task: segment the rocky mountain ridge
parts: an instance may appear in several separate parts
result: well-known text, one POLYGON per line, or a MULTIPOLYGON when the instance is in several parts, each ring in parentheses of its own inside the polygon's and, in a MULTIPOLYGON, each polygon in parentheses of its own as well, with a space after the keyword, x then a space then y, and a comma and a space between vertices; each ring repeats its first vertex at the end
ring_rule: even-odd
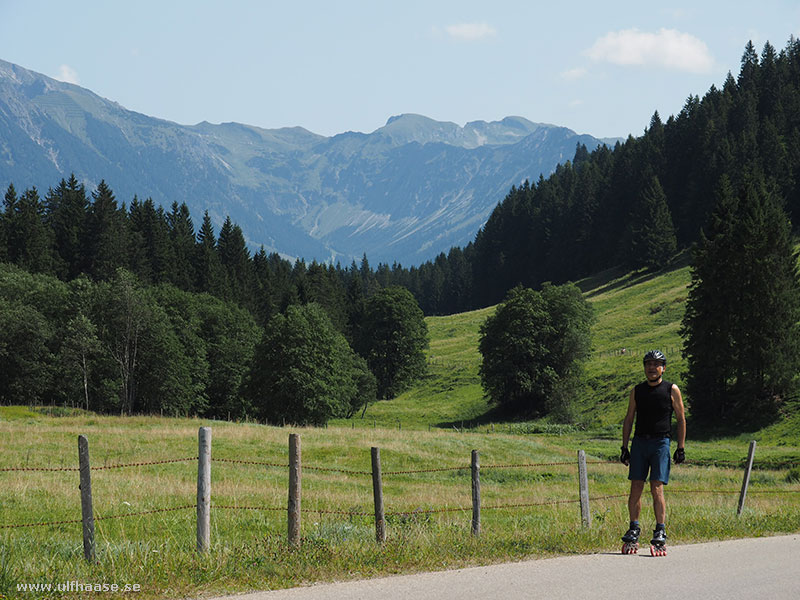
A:
POLYGON ((102 178, 112 187, 119 202, 130 203, 135 194, 167 207, 174 201, 187 203, 197 226, 205 209, 219 226, 227 214, 241 226, 250 244, 291 257, 348 262, 366 253, 372 262, 418 264, 453 246, 468 243, 512 185, 550 173, 558 163, 572 158, 577 144, 585 144, 590 151, 604 141, 560 127, 511 116, 496 122, 474 121, 462 126, 412 114, 396 115, 372 133, 345 132, 328 138, 299 127, 268 129, 236 123, 183 125, 137 113, 73 84, 64 83, 0 60, 0 186, 48 188, 73 172, 91 191, 102 178))

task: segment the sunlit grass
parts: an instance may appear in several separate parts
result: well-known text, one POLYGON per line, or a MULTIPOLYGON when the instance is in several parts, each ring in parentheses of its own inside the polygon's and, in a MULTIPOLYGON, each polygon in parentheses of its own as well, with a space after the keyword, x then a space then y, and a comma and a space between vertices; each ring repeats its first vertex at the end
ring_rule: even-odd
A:
MULTIPOLYGON (((16 597, 16 583, 80 581, 142 584, 141 598, 178 598, 294 586, 298 584, 457 567, 562 554, 616 551, 627 522, 627 472, 618 462, 621 424, 629 388, 641 378, 641 352, 654 346, 666 350, 669 358, 668 378, 682 386, 685 368, 679 353, 679 326, 685 304, 689 268, 679 267, 660 274, 608 272, 579 283, 596 310, 593 354, 586 366, 586 392, 576 399, 578 423, 570 425, 480 419, 491 409, 479 384, 478 331, 493 308, 427 320, 431 336, 428 376, 398 398, 370 405, 363 418, 333 421, 328 429, 268 427, 256 424, 148 417, 112 417, 59 409, 53 417, 27 407, 0 407, 0 467, 77 467, 77 435, 88 436, 93 466, 196 457, 198 427, 213 427, 211 553, 195 553, 195 508, 114 519, 106 517, 195 504, 197 468, 195 461, 92 471, 98 564, 89 566, 83 559, 80 523, 0 530, 0 596, 16 597), (303 463, 302 544, 298 551, 287 548, 288 434, 301 434, 303 463), (380 447, 389 540, 381 547, 375 543, 370 450, 380 447), (578 503, 542 504, 578 499, 576 455, 579 448, 588 454, 592 528, 582 529, 578 503), (481 452, 482 535, 471 536, 470 452, 481 452), (523 468, 491 468, 495 465, 566 462, 569 464, 523 468), (444 467, 459 469, 409 474, 390 474, 394 471, 438 469, 444 467), (239 464, 219 459, 255 461, 279 466, 239 464), (314 471, 312 465, 362 473, 314 471)), ((800 483, 795 475, 800 464, 800 411, 788 412, 786 420, 756 434, 697 442, 690 428, 687 452, 690 465, 674 467, 667 491, 669 544, 800 532, 800 483), (744 514, 736 518, 736 506, 750 437, 760 440, 744 514)), ((77 472, 0 472, 0 525, 74 520, 81 518, 77 472)), ((649 500, 644 498, 643 528, 653 527, 649 500)))
MULTIPOLYGON (((0 466, 77 466, 77 434, 88 436, 93 466, 196 456, 198 427, 212 426, 212 458, 274 463, 280 467, 212 461, 212 546, 208 556, 195 553, 195 512, 193 508, 115 519, 103 517, 195 504, 197 466, 195 461, 92 471, 98 564, 89 566, 83 559, 80 524, 0 530, 0 593, 14 598, 17 582, 93 581, 142 584, 141 598, 181 597, 292 586, 302 583, 456 567, 562 554, 615 551, 627 521, 625 497, 628 486, 624 467, 612 461, 619 442, 578 432, 566 435, 541 435, 433 430, 283 428, 182 419, 101 417, 92 415, 56 418, 3 410, 0 425, 0 466), (302 546, 290 551, 287 543, 288 433, 301 434, 303 465, 302 546), (389 540, 381 547, 375 542, 369 448, 380 447, 389 540), (578 498, 576 455, 581 446, 588 452, 593 526, 582 530, 578 503, 548 504, 578 498), (476 539, 470 533, 471 511, 470 450, 480 450, 482 501, 482 535, 476 539), (499 464, 566 463, 524 468, 495 468, 499 464), (394 471, 439 469, 444 466, 458 469, 394 475, 394 471), (364 473, 313 471, 312 465, 364 473), (255 507, 263 510, 238 510, 224 507, 255 507)), ((741 469, 706 466, 675 467, 668 491, 670 544, 800 531, 800 487, 786 481, 787 469, 755 471, 744 516, 735 518, 737 494, 709 494, 718 490, 737 491, 741 483, 741 469), (760 494, 775 490, 794 493, 760 494)), ((52 472, 0 472, 0 524, 80 519, 78 475, 75 471, 52 472)), ((718 449, 731 460, 746 453, 746 443, 733 440, 718 449)), ((716 451, 713 443, 696 444, 696 457, 709 457, 716 451)), ((786 457, 791 448, 763 448, 764 456, 786 457)), ((652 526, 647 501, 642 524, 652 526)))

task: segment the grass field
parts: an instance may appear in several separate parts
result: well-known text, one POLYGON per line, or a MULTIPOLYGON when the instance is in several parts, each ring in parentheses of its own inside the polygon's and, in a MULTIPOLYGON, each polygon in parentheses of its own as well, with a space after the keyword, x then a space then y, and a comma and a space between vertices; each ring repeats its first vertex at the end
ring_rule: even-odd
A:
MULTIPOLYGON (((213 432, 212 505, 277 510, 212 509, 212 550, 207 556, 196 555, 193 508, 110 520, 106 517, 195 504, 196 462, 186 462, 93 471, 93 486, 99 563, 90 566, 83 560, 80 523, 0 530, 0 594, 17 598, 16 584, 76 581, 142 585, 142 598, 199 596, 213 593, 285 587, 310 582, 481 564, 535 556, 615 550, 626 521, 624 468, 612 461, 589 465, 591 497, 613 497, 592 502, 593 528, 582 531, 577 503, 547 504, 577 499, 576 449, 586 448, 591 462, 615 456, 618 441, 562 435, 373 429, 294 429, 149 417, 43 416, 28 411, 1 409, 0 434, 3 466, 74 467, 78 433, 88 435, 93 466, 194 457, 198 426, 210 425, 213 432), (470 535, 470 510, 429 513, 434 510, 470 508, 469 469, 385 476, 384 486, 389 538, 383 548, 375 544, 369 475, 312 471, 309 466, 368 472, 371 446, 380 446, 384 472, 468 466, 471 449, 479 449, 482 466, 483 535, 476 539, 470 535), (221 462, 226 459, 286 464, 288 433, 301 433, 304 465, 302 547, 291 551, 286 546, 287 469, 221 462), (569 463, 528 468, 491 468, 496 464, 569 463), (534 503, 543 505, 492 509, 487 507, 534 503)), ((800 531, 800 487, 785 468, 757 470, 744 516, 734 517, 742 470, 702 465, 676 468, 668 492, 670 506, 669 533, 675 543, 800 531)), ((81 516, 77 472, 0 472, 0 524, 12 524, 75 520, 81 516)), ((745 445, 732 440, 721 452, 714 443, 695 444, 696 457, 720 457, 735 463, 744 458, 745 445)), ((769 448, 763 457, 791 459, 793 448, 769 448)), ((644 526, 651 526, 649 513, 645 511, 644 526)))
MULTIPOLYGON (((612 431, 618 436, 626 409, 629 389, 642 379, 641 356, 649 349, 658 348, 665 352, 669 361, 665 377, 685 390, 686 362, 681 355, 682 341, 679 332, 690 281, 690 271, 685 254, 677 257, 672 267, 658 273, 610 270, 577 282, 594 308, 597 320, 593 328, 593 353, 585 365, 585 387, 575 400, 577 429, 612 431)), ((496 415, 484 396, 478 372, 480 357, 478 350, 479 328, 494 307, 449 316, 427 318, 431 339, 428 374, 420 383, 391 401, 381 401, 370 406, 362 419, 333 421, 336 426, 428 429, 432 427, 462 428, 494 422, 497 427, 511 426, 496 415)), ((742 434, 739 441, 753 439, 776 446, 800 446, 800 407, 796 403, 787 408, 782 421, 768 428, 742 434)), ((546 431, 556 429, 545 422, 514 424, 519 429, 546 431)))
MULTIPOLYGON (((649 348, 662 348, 669 357, 667 378, 681 386, 684 378, 685 362, 680 355, 681 339, 678 333, 690 279, 689 267, 683 266, 655 275, 641 272, 625 273, 610 271, 578 283, 595 309, 597 321, 593 329, 593 355, 586 365, 586 388, 576 401, 578 423, 595 428, 620 425, 627 405, 627 392, 642 378, 641 355, 649 348)), ((398 422, 407 427, 448 426, 460 427, 461 422, 478 420, 492 409, 484 397, 478 373, 480 358, 478 343, 480 326, 493 311, 493 307, 450 316, 427 318, 432 343, 429 350, 429 374, 423 382, 393 400, 376 403, 367 410, 361 426, 370 426, 375 421, 389 427, 398 422)))
MULTIPOLYGON (((6 526, 80 519, 79 475, 74 471, 0 471, 0 597, 98 597, 98 593, 18 592, 17 585, 70 582, 141 586, 138 598, 180 598, 463 566, 562 554, 616 551, 627 522, 625 469, 616 462, 627 389, 641 377, 641 352, 653 346, 669 353, 669 377, 681 386, 685 366, 680 359, 678 331, 690 273, 682 266, 657 275, 609 272, 579 283, 597 310, 593 357, 586 366, 587 390, 576 401, 576 425, 495 420, 479 386, 478 328, 492 309, 430 319, 429 376, 399 398, 370 405, 364 418, 334 422, 326 429, 298 429, 156 417, 107 417, 59 408, 49 414, 23 407, 0 407, 0 468, 74 468, 77 464, 77 434, 88 436, 93 467, 196 457, 198 427, 211 425, 213 434, 211 553, 195 553, 195 504, 197 466, 194 460, 92 471, 98 562, 90 566, 83 559, 80 523, 14 528, 6 526), (291 550, 286 545, 287 468, 226 462, 222 459, 286 465, 289 434, 301 433, 304 463, 302 546, 291 550), (378 547, 374 538, 370 450, 374 445, 381 448, 388 530, 388 542, 378 547), (468 468, 472 448, 481 452, 482 534, 476 538, 470 534, 471 487, 468 468), (580 527, 576 457, 578 448, 588 453, 592 525, 587 531, 580 527), (459 469, 408 474, 390 474, 394 471, 439 469, 445 466, 459 469), (167 508, 178 510, 118 518, 107 518, 167 508), (532 463, 568 463, 510 468, 491 465, 528 465, 532 463), (312 466, 341 470, 313 471, 312 466)), ((697 442, 690 428, 687 454, 691 464, 675 468, 667 491, 670 544, 800 531, 800 453, 796 412, 764 431, 697 442), (745 513, 735 516, 748 440, 760 440, 745 513)), ((652 527, 652 513, 645 503, 643 527, 652 527)))

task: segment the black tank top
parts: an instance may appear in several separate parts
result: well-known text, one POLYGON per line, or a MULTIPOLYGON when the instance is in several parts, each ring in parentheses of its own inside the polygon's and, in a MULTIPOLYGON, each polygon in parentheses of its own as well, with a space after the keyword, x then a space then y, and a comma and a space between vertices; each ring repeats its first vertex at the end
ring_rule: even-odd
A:
POLYGON ((666 437, 670 435, 671 429, 671 419, 673 410, 671 396, 673 383, 663 380, 658 386, 650 386, 646 381, 636 386, 634 394, 636 405, 636 423, 635 436, 644 437, 666 437))

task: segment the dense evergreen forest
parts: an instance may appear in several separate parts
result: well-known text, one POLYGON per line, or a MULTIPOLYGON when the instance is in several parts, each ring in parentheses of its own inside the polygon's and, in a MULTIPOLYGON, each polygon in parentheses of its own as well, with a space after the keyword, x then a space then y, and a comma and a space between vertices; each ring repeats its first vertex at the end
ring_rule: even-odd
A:
MULTIPOLYGON (((545 281, 573 280, 619 263, 634 267, 664 263, 675 248, 686 248, 698 240, 702 228, 707 229, 719 182, 726 175, 734 189, 740 188, 746 175, 764 180, 785 203, 796 224, 800 208, 800 41, 792 38, 780 54, 767 42, 759 57, 751 42, 745 47, 738 79, 729 74, 720 90, 713 86, 703 98, 691 95, 678 115, 663 122, 655 112, 643 136, 618 143, 613 150, 604 146, 589 154, 579 147, 572 162, 559 166, 551 177, 512 190, 491 216, 471 247, 466 249, 476 285, 470 299, 472 305, 487 305, 498 301, 508 288, 518 283, 534 287, 545 281)), ((425 297, 422 303, 429 311, 433 308, 425 297)), ((459 269, 457 257, 452 268, 459 269)))
MULTIPOLYGON (((680 113, 664 122, 656 111, 642 136, 591 152, 579 145, 574 156, 550 176, 512 188, 471 243, 419 266, 379 264, 373 269, 366 256, 348 266, 290 261, 262 249, 251 254, 240 227, 227 218, 217 233, 207 212, 197 228, 186 206, 173 203, 168 212, 150 199, 120 203, 104 180, 89 194, 73 175, 41 195, 38 189, 7 187, 0 217, 0 258, 3 280, 0 298, 0 324, 5 328, 0 353, 7 362, 0 384, 0 400, 23 392, 36 398, 62 401, 75 395, 58 387, 58 365, 69 360, 77 387, 90 406, 89 387, 97 398, 110 398, 104 389, 120 385, 123 392, 105 410, 134 411, 164 409, 154 398, 170 395, 168 410, 178 413, 274 415, 253 396, 249 405, 237 395, 246 388, 247 368, 263 332, 287 316, 289 308, 318 305, 331 324, 330 343, 342 349, 337 334, 368 361, 370 301, 388 288, 409 290, 425 314, 447 314, 495 304, 517 285, 538 288, 544 283, 574 280, 612 266, 659 267, 679 250, 695 244, 707 228, 721 180, 738 190, 746 180, 767 187, 797 224, 800 202, 800 42, 792 37, 780 53, 768 42, 759 55, 751 43, 746 46, 737 79, 730 73, 720 89, 713 86, 702 99, 691 95, 680 113), (148 352, 175 353, 177 363, 186 364, 178 378, 159 371, 159 361, 142 355, 138 366, 151 380, 127 382, 123 366, 130 357, 112 356, 87 368, 97 343, 120 352, 137 351, 109 335, 133 325, 113 322, 133 304, 148 310, 147 327, 148 352), (37 369, 50 370, 48 377, 36 377, 37 369), (16 351, 25 342, 30 354, 16 351)), ((339 405, 320 418, 352 412, 374 397, 389 397, 399 389, 380 376, 377 382, 366 377, 363 361, 347 358, 354 371, 339 405)), ((306 313, 292 313, 289 323, 320 323, 320 312, 314 309, 306 313)), ((383 367, 372 361, 373 375, 383 367)))
POLYGON ((42 199, 34 188, 18 195, 12 186, 6 194, 0 258, 35 272, 51 273, 67 281, 82 272, 100 280, 108 277, 121 265, 147 283, 170 282, 182 290, 207 292, 247 308, 261 325, 291 304, 314 301, 323 305, 337 326, 345 332, 352 307, 377 289, 395 284, 411 290, 425 314, 448 314, 498 303, 515 284, 538 288, 543 281, 566 282, 618 264, 635 267, 660 265, 674 253, 695 243, 709 219, 718 182, 725 175, 737 189, 745 173, 756 173, 785 200, 787 212, 797 224, 800 202, 800 41, 792 37, 780 53, 768 42, 759 55, 751 42, 746 45, 737 79, 729 74, 720 90, 714 85, 702 99, 691 95, 680 113, 664 122, 656 111, 642 136, 590 152, 578 145, 573 160, 559 166, 551 176, 512 188, 471 243, 418 266, 380 264, 373 269, 366 258, 346 266, 288 261, 262 250, 250 255, 240 228, 227 219, 216 236, 207 213, 196 232, 187 208, 174 204, 168 213, 149 200, 133 199, 129 207, 119 206, 109 186, 102 182, 89 198, 76 180, 63 181, 42 199))
POLYGON ((407 289, 379 285, 366 260, 345 269, 315 263, 291 262, 262 250, 251 256, 239 226, 226 219, 217 236, 207 213, 197 231, 186 206, 174 204, 167 213, 150 199, 119 205, 110 187, 103 181, 90 196, 72 175, 41 198, 35 187, 18 194, 13 184, 6 190, 0 228, 0 403, 49 403, 79 406, 103 412, 193 414, 222 418, 258 418, 272 422, 325 423, 329 418, 351 416, 377 398, 392 398, 425 370, 423 351, 428 341, 422 311, 407 289), (284 351, 276 355, 274 349, 283 343, 284 351))

